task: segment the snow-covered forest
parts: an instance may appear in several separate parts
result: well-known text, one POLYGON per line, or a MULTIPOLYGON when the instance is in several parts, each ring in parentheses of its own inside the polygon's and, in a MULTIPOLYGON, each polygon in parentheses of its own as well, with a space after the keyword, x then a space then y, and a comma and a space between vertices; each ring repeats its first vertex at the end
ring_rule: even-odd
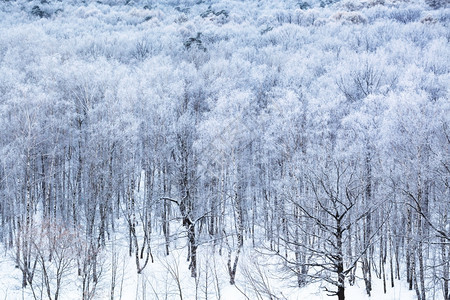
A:
POLYGON ((324 299, 450 299, 450 98, 450 9, 447 0, 126 0, 0 0, 0 299, 324 299))

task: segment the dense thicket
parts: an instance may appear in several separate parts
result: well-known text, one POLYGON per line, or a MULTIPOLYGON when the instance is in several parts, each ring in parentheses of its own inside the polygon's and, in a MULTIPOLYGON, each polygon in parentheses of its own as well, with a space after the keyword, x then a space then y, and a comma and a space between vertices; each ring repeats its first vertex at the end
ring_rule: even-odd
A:
POLYGON ((130 255, 135 255, 138 274, 151 263, 155 237, 164 237, 166 253, 170 252, 174 238, 170 224, 180 223, 185 227, 191 275, 196 276, 197 248, 206 246, 228 255, 229 282, 233 285, 241 251, 245 244, 281 258, 300 287, 314 280, 325 280, 334 294, 344 299, 344 286, 355 282, 355 273, 360 267, 369 295, 373 276, 384 279, 385 287, 394 283, 394 278, 406 280, 421 300, 430 296, 449 300, 450 213, 450 141, 448 88, 450 84, 449 11, 442 2, 412 3, 383 1, 325 2, 200 1, 196 3, 127 2, 84 4, 80 3, 3 1, 0 16, 0 240, 16 252, 16 262, 23 274, 23 285, 33 285, 35 267, 46 263, 40 248, 52 249, 50 256, 60 253, 48 245, 64 236, 62 245, 75 244, 77 270, 83 278, 83 295, 88 300, 89 286, 96 282, 97 253, 125 223, 130 255), (63 228, 71 234, 58 234, 63 228))

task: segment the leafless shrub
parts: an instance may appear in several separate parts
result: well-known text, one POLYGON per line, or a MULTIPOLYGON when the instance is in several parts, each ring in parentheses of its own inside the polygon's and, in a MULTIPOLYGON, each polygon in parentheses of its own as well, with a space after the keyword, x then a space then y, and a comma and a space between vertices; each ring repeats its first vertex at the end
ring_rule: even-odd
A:
POLYGON ((57 222, 43 222, 39 227, 29 228, 27 232, 19 231, 18 236, 23 241, 27 241, 27 243, 18 243, 18 248, 26 246, 29 253, 28 260, 32 268, 27 268, 27 275, 26 279, 33 293, 35 299, 41 298, 44 293, 50 299, 58 300, 65 284, 64 280, 70 271, 75 267, 77 254, 76 246, 78 243, 78 238, 75 231, 57 222))
POLYGON ((286 299, 282 293, 276 291, 271 285, 271 279, 268 273, 264 268, 258 261, 257 259, 252 259, 252 261, 242 266, 242 273, 246 279, 250 287, 253 292, 255 297, 262 300, 266 299, 275 300, 281 300, 286 299))
POLYGON ((433 17, 434 16, 428 15, 423 18, 422 18, 420 22, 423 24, 434 24, 438 21, 433 17))
POLYGON ((367 20, 364 16, 359 13, 355 12, 338 12, 332 16, 332 20, 342 22, 340 23, 347 24, 366 24, 367 20))

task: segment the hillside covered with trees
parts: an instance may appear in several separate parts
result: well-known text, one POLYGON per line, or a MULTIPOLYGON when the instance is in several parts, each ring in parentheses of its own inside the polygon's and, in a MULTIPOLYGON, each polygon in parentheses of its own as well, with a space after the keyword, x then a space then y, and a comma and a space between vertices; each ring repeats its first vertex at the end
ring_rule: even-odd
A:
POLYGON ((342 300, 350 289, 377 300, 402 286, 401 299, 450 299, 450 72, 450 9, 446 0, 307 0, 303 1, 237 0, 114 0, 108 1, 0 0, 0 299, 234 299, 308 299, 310 290, 342 300))

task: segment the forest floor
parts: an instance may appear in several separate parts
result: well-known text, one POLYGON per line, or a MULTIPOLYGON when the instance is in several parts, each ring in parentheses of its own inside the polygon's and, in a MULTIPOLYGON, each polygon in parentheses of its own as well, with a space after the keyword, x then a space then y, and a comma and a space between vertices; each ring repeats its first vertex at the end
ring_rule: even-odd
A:
MULTIPOLYGON (((129 257, 126 245, 126 239, 116 240, 115 251, 110 247, 103 254, 102 269, 93 299, 111 299, 111 286, 113 270, 116 272, 116 286, 114 290, 114 299, 126 300, 131 299, 223 299, 227 300, 264 299, 306 299, 311 300, 334 299, 338 297, 329 296, 325 290, 322 282, 312 283, 303 288, 295 287, 295 277, 287 274, 283 279, 277 262, 277 257, 267 257, 263 254, 255 252, 251 247, 246 247, 240 257, 235 285, 230 285, 228 281, 227 266, 228 253, 211 253, 212 246, 200 248, 198 266, 198 280, 192 278, 188 269, 189 262, 186 261, 187 253, 180 240, 180 250, 171 250, 169 255, 165 255, 163 247, 153 249, 154 262, 147 265, 142 274, 137 274, 134 256, 129 257)), ((387 294, 383 293, 383 281, 374 275, 372 297, 367 296, 363 279, 359 275, 355 285, 346 287, 346 299, 361 300, 371 299, 384 300, 404 300, 415 299, 414 291, 409 291, 406 282, 395 280, 395 287, 391 288, 389 278, 387 282, 387 294)), ((0 299, 12 300, 17 299, 35 299, 29 287, 22 289, 21 284, 21 272, 15 265, 12 251, 1 250, 3 254, 0 259, 0 299)), ((81 279, 76 276, 75 268, 64 275, 60 299, 66 300, 81 299, 81 279)), ((42 297, 38 292, 38 299, 47 299, 44 289, 42 297)))

